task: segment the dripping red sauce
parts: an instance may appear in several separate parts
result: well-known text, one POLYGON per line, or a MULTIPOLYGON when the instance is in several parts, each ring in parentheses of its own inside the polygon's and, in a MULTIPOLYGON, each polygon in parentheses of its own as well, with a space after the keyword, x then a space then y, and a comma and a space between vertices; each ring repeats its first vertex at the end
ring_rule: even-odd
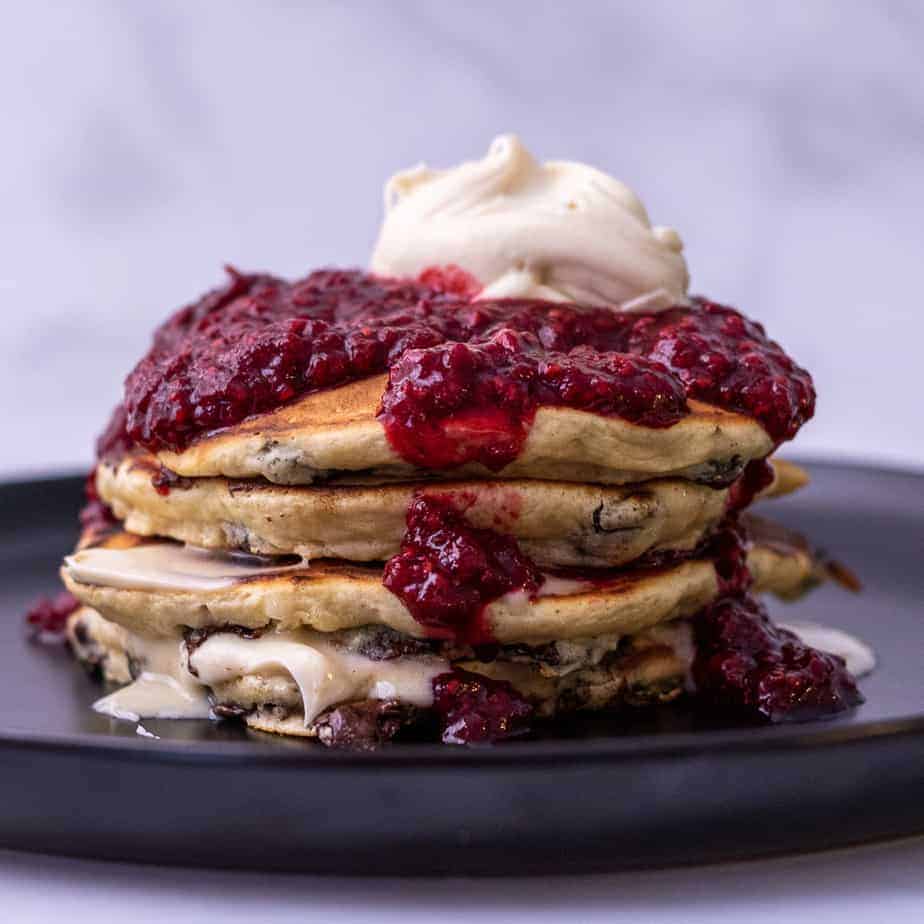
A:
POLYGON ((749 595, 722 597, 698 614, 693 621, 696 650, 693 672, 698 697, 706 703, 773 723, 810 720, 834 715, 860 705, 864 700, 842 658, 805 645, 792 633, 773 624, 761 602, 749 595))
POLYGON ((110 507, 103 501, 98 492, 96 484, 96 471, 95 469, 88 474, 84 484, 85 503, 79 514, 79 517, 83 538, 97 537, 116 528, 119 523, 110 507))
POLYGON ((708 554, 714 558, 719 581, 720 597, 693 617, 695 649, 693 676, 699 701, 752 718, 775 723, 809 720, 831 716, 855 707, 864 701, 843 659, 803 644, 795 634, 774 625, 762 603, 749 593, 752 581, 747 565, 748 534, 732 516, 713 538, 708 554))
MULTIPOLYGON (((96 471, 94 468, 88 475, 84 485, 85 505, 79 515, 82 530, 85 535, 98 535, 106 532, 117 526, 118 522, 112 511, 99 495, 96 484, 96 471)), ((112 462, 121 458, 131 450, 133 444, 126 431, 126 410, 124 405, 120 404, 113 411, 106 427, 97 440, 96 453, 99 460, 112 462)))
MULTIPOLYGON (((692 672, 700 701, 756 719, 773 723, 810 720, 831 716, 860 705, 864 700, 841 658, 804 645, 793 633, 775 626, 761 603, 749 594, 753 579, 747 565, 748 534, 745 527, 733 514, 695 553, 679 553, 666 558, 646 562, 648 566, 662 566, 695 556, 713 559, 719 583, 719 598, 693 618, 696 653, 692 672)), ((619 572, 602 570, 581 575, 600 586, 619 577, 619 572)), ((501 690, 492 701, 491 716, 502 716, 506 693, 501 690)), ((468 699, 463 697, 454 707, 455 722, 465 718, 468 699)), ((528 720, 520 714, 515 697, 510 706, 518 728, 528 720)), ((482 729, 482 719, 477 715, 470 721, 476 729, 482 729)), ((467 721, 460 722, 458 735, 466 735, 467 721)), ((482 700, 478 695, 470 701, 478 705, 482 700)))
POLYGON ((735 480, 729 488, 729 493, 727 507, 730 512, 742 511, 750 505, 762 491, 771 485, 774 480, 774 470, 768 459, 753 459, 748 462, 739 478, 735 480))
POLYGON ((748 566, 747 557, 750 540, 745 527, 736 515, 729 515, 723 522, 704 542, 699 553, 703 557, 711 559, 715 566, 720 596, 730 596, 746 594, 754 582, 748 566))
POLYGON ((506 328, 480 343, 451 342, 426 349, 409 350, 393 365, 379 411, 391 444, 402 457, 418 467, 441 469, 475 461, 496 472, 518 458, 526 439, 539 406, 567 406, 608 416, 616 416, 647 427, 663 428, 679 421, 688 411, 683 388, 667 369, 642 357, 622 353, 598 351, 587 345, 577 346, 567 353, 547 350, 534 333, 506 328))
POLYGON ((385 564, 382 583, 403 602, 417 622, 426 627, 430 636, 478 646, 493 643, 494 637, 486 618, 486 608, 491 602, 512 591, 521 590, 532 596, 545 580, 536 564, 521 550, 515 538, 492 530, 473 527, 449 497, 429 493, 415 498, 407 511, 407 525, 400 552, 385 564))
MULTIPOLYGON (((773 625, 761 604, 748 594, 753 580, 747 565, 748 535, 737 515, 732 515, 694 552, 655 555, 645 560, 644 567, 661 567, 693 557, 713 559, 719 584, 719 599, 693 617, 696 652, 693 671, 699 697, 704 701, 770 722, 799 721, 831 715, 858 705, 863 700, 842 659, 803 645, 793 634, 773 625)), ((450 497, 430 494, 417 497, 410 507, 402 550, 386 564, 383 583, 405 603, 415 620, 427 627, 432 636, 476 645, 479 658, 490 660, 493 638, 485 617, 488 603, 515 589, 534 597, 545 579, 537 567, 519 548, 514 537, 472 527, 450 497)), ((443 726, 443 740, 454 743, 496 740, 526 730, 532 708, 512 686, 456 672, 439 676, 434 682, 435 708, 443 726)), ((560 571, 601 586, 625 576, 617 569, 560 571)))
POLYGON ((383 279, 357 271, 320 270, 296 282, 230 271, 227 284, 174 314, 155 333, 153 346, 126 379, 124 407, 115 415, 102 451, 113 454, 133 442, 152 450, 182 450, 197 437, 275 408, 302 395, 389 371, 379 415, 393 448, 416 465, 436 469, 476 460, 495 470, 517 457, 538 407, 553 404, 621 418, 649 427, 667 428, 689 413, 688 397, 755 416, 776 442, 791 438, 815 409, 812 381, 759 326, 732 309, 702 299, 658 313, 620 314, 609 309, 527 300, 471 301, 478 285, 459 270, 429 270, 418 280, 383 279))

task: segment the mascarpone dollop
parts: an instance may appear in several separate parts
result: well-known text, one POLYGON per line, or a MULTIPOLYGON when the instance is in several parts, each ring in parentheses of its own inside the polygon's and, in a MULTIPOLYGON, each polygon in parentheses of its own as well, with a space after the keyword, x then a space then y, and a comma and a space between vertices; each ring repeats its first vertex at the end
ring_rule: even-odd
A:
POLYGON ((536 298, 611 306, 620 310, 650 310, 686 302, 688 275, 681 238, 674 229, 652 226, 642 202, 627 186, 595 168, 577 162, 535 160, 514 134, 496 137, 485 158, 440 171, 421 165, 394 175, 385 186, 385 217, 372 258, 371 269, 380 275, 412 277, 431 267, 456 265, 475 277, 483 287, 478 298, 536 298))

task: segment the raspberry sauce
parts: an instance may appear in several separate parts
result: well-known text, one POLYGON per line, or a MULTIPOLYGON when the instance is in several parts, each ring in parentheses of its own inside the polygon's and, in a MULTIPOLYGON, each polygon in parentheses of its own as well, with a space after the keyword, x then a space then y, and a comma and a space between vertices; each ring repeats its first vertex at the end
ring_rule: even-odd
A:
POLYGON ((36 601, 26 614, 25 619, 30 632, 34 638, 63 639, 68 617, 77 610, 80 604, 69 592, 63 591, 53 598, 43 597, 36 601))
POLYGON ((459 670, 438 675, 433 681, 434 703, 433 708, 440 720, 442 742, 452 744, 491 743, 528 732, 533 707, 510 683, 459 670))
POLYGON ((97 537, 115 528, 119 524, 109 506, 103 501, 98 492, 96 484, 96 470, 94 469, 88 475, 84 483, 84 489, 85 503, 79 514, 82 533, 85 538, 97 537))
POLYGON ((727 507, 730 512, 736 512, 741 511, 750 506, 758 494, 773 483, 774 471, 767 458, 750 460, 740 477, 730 485, 727 507))
POLYGON ((585 344, 565 353, 545 350, 535 334, 504 328, 485 343, 451 343, 405 353, 392 368, 379 413, 392 446, 406 460, 419 467, 441 469, 476 461, 497 472, 518 457, 539 406, 567 406, 608 416, 616 416, 647 427, 662 428, 677 422, 688 412, 683 386, 661 365, 630 354, 597 351, 585 344))
POLYGON ((474 528, 448 498, 428 494, 417 497, 408 508, 406 529, 400 552, 386 563, 383 575, 383 585, 401 599, 416 621, 427 628, 430 636, 475 645, 490 644, 494 638, 485 618, 486 605, 511 591, 520 590, 533 595, 541 586, 543 577, 535 563, 521 551, 515 538, 491 530, 474 528))
POLYGON ((745 595, 753 585, 753 578, 748 567, 747 556, 750 539, 745 527, 735 515, 729 515, 705 541, 697 552, 699 556, 712 560, 715 566, 720 596, 745 595))
POLYGON ((757 419, 777 443, 793 438, 801 425, 814 414, 815 392, 811 378, 773 341, 767 339, 763 326, 732 309, 707 300, 695 299, 694 309, 678 308, 639 317, 628 335, 628 349, 665 364, 683 384, 689 397, 744 413, 757 419))
POLYGON ((744 528, 733 515, 714 536, 706 553, 714 559, 719 581, 720 597, 693 617, 695 656, 692 673, 700 701, 753 718, 775 723, 808 720, 830 716, 861 704, 864 700, 842 658, 804 645, 793 633, 773 625, 762 603, 748 593, 752 581, 746 558, 748 539, 744 528))
POLYGON ((774 723, 811 720, 836 714, 861 704, 863 699, 842 658, 804 645, 795 634, 772 624, 763 605, 752 596, 723 597, 699 613, 693 621, 696 650, 693 673, 699 699, 710 704, 774 723))
POLYGON ((482 289, 481 284, 470 274, 454 264, 427 268, 418 277, 419 282, 435 291, 469 298, 473 298, 479 294, 482 289))
POLYGON ((357 271, 321 270, 295 282, 231 271, 226 285, 174 314, 157 330, 151 349, 126 379, 124 410, 117 412, 100 452, 117 453, 128 440, 152 450, 185 448, 196 437, 273 409, 304 394, 390 371, 379 414, 394 449, 420 467, 441 468, 475 459, 496 470, 520 452, 537 407, 554 404, 621 418, 649 427, 669 427, 688 413, 687 397, 697 398, 756 417, 777 442, 791 437, 814 410, 812 379, 752 322, 734 310, 704 300, 658 313, 618 313, 608 309, 529 300, 471 301, 478 284, 459 270, 427 270, 419 280, 382 279, 357 271))

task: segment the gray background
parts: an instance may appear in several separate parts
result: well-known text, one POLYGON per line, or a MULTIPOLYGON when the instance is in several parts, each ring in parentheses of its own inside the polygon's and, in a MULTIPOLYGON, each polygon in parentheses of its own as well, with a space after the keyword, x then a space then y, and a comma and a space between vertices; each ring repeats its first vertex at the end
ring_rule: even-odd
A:
POLYGON ((365 264, 380 216, 381 184, 393 170, 424 159, 440 166, 481 154, 495 133, 514 129, 539 156, 586 160, 611 172, 638 190, 655 221, 676 226, 686 241, 694 288, 756 315, 815 376, 821 396, 818 417, 798 438, 800 452, 923 465, 924 449, 920 392, 924 330, 920 295, 924 202, 924 5, 908 2, 497 3, 420 2, 317 4, 187 2, 3 3, 0 64, 0 303, 3 312, 0 348, 0 473, 56 470, 90 463, 92 441, 117 398, 121 379, 144 348, 154 323, 219 280, 222 262, 296 275, 319 264, 365 264))

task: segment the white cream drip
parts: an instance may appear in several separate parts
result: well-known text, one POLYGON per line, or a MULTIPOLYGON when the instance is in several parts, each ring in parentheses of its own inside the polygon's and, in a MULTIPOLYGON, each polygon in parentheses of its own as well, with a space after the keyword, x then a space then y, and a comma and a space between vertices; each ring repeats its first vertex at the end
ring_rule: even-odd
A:
POLYGON ((93 706, 95 711, 114 718, 137 722, 142 718, 162 718, 185 719, 206 718, 210 717, 210 708, 205 690, 188 671, 185 661, 185 647, 181 639, 148 639, 129 634, 126 647, 131 656, 141 661, 145 666, 140 676, 128 685, 96 701, 93 706))
POLYGON ((240 579, 307 567, 304 562, 289 566, 254 563, 251 557, 211 551, 167 542, 153 542, 125 549, 88 548, 66 557, 64 563, 70 576, 77 582, 137 590, 184 590, 193 591, 219 589, 231 586, 240 579))
POLYGON ((366 699, 393 699, 427 708, 432 702, 432 679, 451 668, 446 660, 435 657, 407 657, 377 662, 336 646, 318 634, 307 630, 289 633, 271 633, 251 640, 229 632, 213 633, 188 658, 197 675, 191 673, 183 642, 177 639, 150 639, 135 635, 129 636, 128 651, 145 664, 145 669, 135 681, 94 703, 94 710, 108 716, 136 722, 145 718, 209 718, 211 714, 206 688, 222 685, 249 675, 287 674, 300 690, 306 727, 326 708, 344 702, 366 699))
POLYGON ((679 234, 670 228, 652 227, 643 204, 628 187, 593 167, 575 162, 537 162, 514 134, 496 137, 485 158, 440 171, 421 165, 394 175, 385 187, 385 217, 371 261, 372 271, 387 276, 415 276, 430 267, 457 265, 475 277, 483 287, 480 298, 526 297, 612 306, 621 310, 657 309, 686 301, 688 274, 679 234))
POLYGON ((201 681, 210 686, 216 686, 246 675, 284 671, 298 687, 302 700, 305 725, 309 724, 324 710, 337 703, 363 699, 396 699, 423 707, 432 704, 432 679, 449 669, 448 661, 434 657, 411 657, 375 661, 338 647, 323 639, 318 633, 302 631, 294 633, 277 633, 248 641, 228 632, 212 635, 194 651, 190 660, 201 681))
POLYGON ((593 583, 587 580, 568 578, 546 574, 535 596, 539 598, 551 596, 568 596, 582 593, 593 588, 593 583))

